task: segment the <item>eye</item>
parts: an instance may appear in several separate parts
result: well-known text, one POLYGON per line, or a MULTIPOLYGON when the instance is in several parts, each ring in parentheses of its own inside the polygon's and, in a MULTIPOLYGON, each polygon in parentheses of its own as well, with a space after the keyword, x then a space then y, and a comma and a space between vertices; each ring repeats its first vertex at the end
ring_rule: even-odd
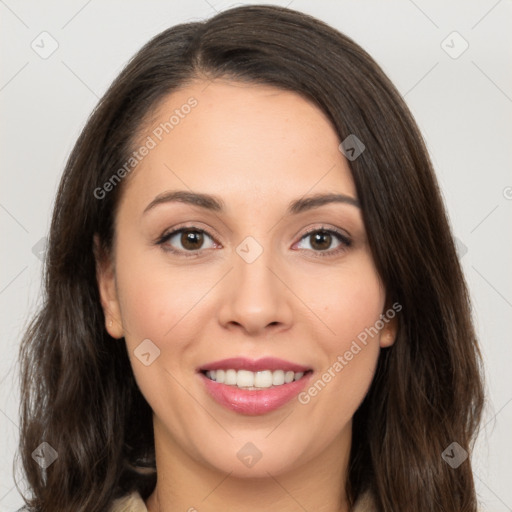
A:
MULTIPOLYGON (((204 250, 217 247, 218 245, 210 234, 205 230, 192 226, 186 226, 174 230, 161 236, 155 243, 163 246, 164 250, 183 256, 188 257, 198 256, 204 250), (211 245, 204 246, 209 239, 211 245)), ((303 235, 298 244, 298 249, 304 249, 313 251, 316 256, 335 256, 344 251, 351 246, 351 241, 348 236, 336 230, 322 227, 310 231, 303 235), (302 247, 299 245, 309 240, 308 247, 302 247), (336 244, 333 249, 333 243, 336 244)))
POLYGON ((215 247, 215 243, 212 236, 208 234, 205 230, 192 226, 188 227, 182 227, 164 235, 156 242, 164 247, 164 249, 176 253, 180 253, 186 256, 194 256, 202 250, 215 247), (204 243, 209 239, 214 243, 204 248, 204 243))
MULTIPOLYGON (((351 244, 350 238, 336 230, 323 228, 311 230, 302 237, 300 242, 310 240, 306 249, 312 250, 317 253, 318 256, 334 256, 347 249, 351 244), (332 247, 333 242, 337 244, 332 250, 332 247)), ((305 248, 299 246, 300 250, 305 248)))

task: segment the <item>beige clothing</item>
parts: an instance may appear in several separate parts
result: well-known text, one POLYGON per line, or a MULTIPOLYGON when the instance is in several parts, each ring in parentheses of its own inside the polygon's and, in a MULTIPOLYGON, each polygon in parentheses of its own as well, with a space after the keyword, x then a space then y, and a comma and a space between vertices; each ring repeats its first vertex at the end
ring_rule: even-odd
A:
MULTIPOLYGON (((128 495, 115 501, 109 512, 147 512, 147 509, 143 500, 138 492, 135 491, 128 495)), ((352 512, 372 512, 373 509, 372 504, 372 500, 368 494, 361 497, 353 507, 352 512)))

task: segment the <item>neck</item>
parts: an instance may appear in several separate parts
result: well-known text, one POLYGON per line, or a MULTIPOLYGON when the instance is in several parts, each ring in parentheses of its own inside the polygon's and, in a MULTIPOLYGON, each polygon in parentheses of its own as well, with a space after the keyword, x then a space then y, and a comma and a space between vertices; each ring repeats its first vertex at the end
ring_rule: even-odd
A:
POLYGON ((325 446, 318 455, 304 463, 282 472, 265 472, 264 476, 254 477, 237 476, 234 471, 223 472, 207 464, 202 464, 181 450, 178 445, 165 434, 162 426, 155 416, 155 448, 157 472, 158 476, 156 487, 146 504, 149 512, 173 512, 177 511, 198 512, 229 512, 233 511, 255 512, 264 509, 286 512, 301 510, 314 510, 318 512, 348 512, 349 508, 345 493, 345 488, 351 441, 351 422, 331 444, 325 446))

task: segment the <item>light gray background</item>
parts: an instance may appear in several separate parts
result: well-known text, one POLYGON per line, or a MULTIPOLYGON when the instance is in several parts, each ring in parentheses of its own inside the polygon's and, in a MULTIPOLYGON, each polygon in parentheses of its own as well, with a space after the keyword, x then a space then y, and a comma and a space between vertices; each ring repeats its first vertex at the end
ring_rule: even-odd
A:
MULTIPOLYGON (((397 1, 365 0, 319 1, 288 0, 274 3, 301 10, 324 20, 356 40, 375 58, 403 94, 424 135, 435 166, 455 234, 459 240, 460 257, 470 288, 486 367, 489 403, 473 462, 477 487, 483 510, 512 511, 512 472, 509 460, 512 454, 512 352, 510 334, 512 311, 512 245, 510 223, 512 208, 512 121, 512 30, 512 4, 510 0, 452 1, 401 0, 397 1), (466 40, 469 47, 459 57, 466 40)), ((86 0, 31 2, 0 0, 1 38, 0 106, 1 110, 1 162, 0 217, 1 229, 0 308, 1 321, 0 401, 0 511, 14 511, 23 503, 14 486, 12 462, 18 439, 18 380, 15 365, 21 332, 40 301, 41 261, 32 250, 47 233, 54 196, 67 157, 91 110, 130 57, 152 36, 174 24, 208 17, 234 4, 215 0, 172 1, 112 1, 86 0), (59 43, 56 51, 44 60, 31 48, 31 44, 50 49, 50 39, 39 35, 45 30, 59 43)), ((15 476, 21 487, 26 488, 19 472, 15 476)))

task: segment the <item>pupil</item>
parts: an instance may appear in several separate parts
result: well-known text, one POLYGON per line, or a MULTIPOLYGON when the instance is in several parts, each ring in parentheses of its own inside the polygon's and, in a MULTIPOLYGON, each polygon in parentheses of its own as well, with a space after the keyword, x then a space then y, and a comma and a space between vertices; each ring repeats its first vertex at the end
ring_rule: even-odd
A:
POLYGON ((316 244, 317 246, 316 248, 321 250, 324 249, 328 249, 330 245, 331 239, 331 235, 325 232, 317 232, 313 237, 313 241, 312 245, 314 249, 316 244), (324 243, 321 243, 323 239, 324 243))
POLYGON ((182 232, 181 242, 184 248, 192 250, 196 250, 197 248, 201 246, 202 240, 202 234, 197 231, 182 232))
MULTIPOLYGON (((182 232, 181 242, 184 248, 192 250, 196 250, 198 246, 202 246, 202 240, 203 236, 201 232, 195 231, 182 232)), ((319 232, 313 235, 313 241, 312 246, 320 250, 324 250, 329 248, 331 240, 331 234, 324 232, 319 232)))

